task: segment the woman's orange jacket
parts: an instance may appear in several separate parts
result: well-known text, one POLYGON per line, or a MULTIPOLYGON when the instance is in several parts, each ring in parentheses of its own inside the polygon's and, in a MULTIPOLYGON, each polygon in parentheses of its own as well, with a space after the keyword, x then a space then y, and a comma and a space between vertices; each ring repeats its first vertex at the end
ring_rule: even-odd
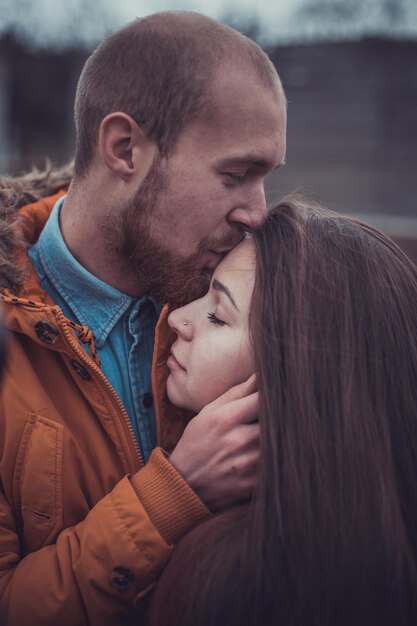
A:
MULTIPOLYGON (((132 620, 140 600, 152 585, 167 559, 174 543, 186 532, 210 515, 208 510, 169 462, 163 450, 171 451, 182 434, 186 421, 184 414, 170 405, 165 395, 166 370, 165 361, 172 337, 166 323, 167 307, 163 309, 156 331, 152 378, 157 424, 157 446, 145 468, 124 408, 99 366, 84 349, 83 343, 92 340, 90 329, 74 327, 41 287, 35 271, 23 250, 13 250, 16 264, 27 263, 23 288, 2 290, 3 318, 10 332, 7 369, 1 385, 0 422, 0 624, 10 626, 59 626, 125 624, 132 620)), ((21 208, 22 226, 28 246, 36 241, 58 195, 21 208)))

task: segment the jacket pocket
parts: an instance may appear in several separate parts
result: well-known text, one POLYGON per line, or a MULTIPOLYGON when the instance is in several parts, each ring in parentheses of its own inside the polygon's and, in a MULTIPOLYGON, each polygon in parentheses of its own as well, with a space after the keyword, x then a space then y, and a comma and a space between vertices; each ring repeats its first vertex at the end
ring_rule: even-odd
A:
POLYGON ((63 440, 63 426, 39 415, 30 415, 27 419, 19 447, 16 459, 13 490, 18 532, 21 540, 21 546, 23 554, 35 551, 43 546, 53 543, 63 523, 62 474, 63 440))

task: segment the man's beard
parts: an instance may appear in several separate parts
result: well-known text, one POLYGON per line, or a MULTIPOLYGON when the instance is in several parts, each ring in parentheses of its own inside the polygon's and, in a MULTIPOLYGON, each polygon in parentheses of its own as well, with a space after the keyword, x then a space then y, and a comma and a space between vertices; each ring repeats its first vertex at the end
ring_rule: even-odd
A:
POLYGON ((182 258, 151 237, 150 232, 152 214, 163 194, 168 194, 169 178, 161 168, 161 157, 157 157, 134 198, 122 207, 117 222, 112 227, 113 252, 123 271, 137 284, 141 292, 156 297, 163 303, 167 302, 177 305, 183 305, 207 293, 213 269, 198 267, 202 254, 208 250, 231 249, 243 239, 243 232, 235 230, 225 236, 215 238, 205 237, 200 243, 196 252, 188 258, 182 258))

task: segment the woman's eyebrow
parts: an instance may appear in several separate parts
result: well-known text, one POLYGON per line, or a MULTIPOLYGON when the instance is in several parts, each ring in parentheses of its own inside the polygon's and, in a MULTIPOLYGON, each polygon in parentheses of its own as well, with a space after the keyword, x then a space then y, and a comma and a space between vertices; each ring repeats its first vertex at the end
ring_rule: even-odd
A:
POLYGON ((226 294, 230 300, 233 306, 239 311, 239 309, 233 298, 233 297, 229 289, 222 283, 216 279, 214 279, 212 283, 213 290, 214 289, 220 291, 226 294))

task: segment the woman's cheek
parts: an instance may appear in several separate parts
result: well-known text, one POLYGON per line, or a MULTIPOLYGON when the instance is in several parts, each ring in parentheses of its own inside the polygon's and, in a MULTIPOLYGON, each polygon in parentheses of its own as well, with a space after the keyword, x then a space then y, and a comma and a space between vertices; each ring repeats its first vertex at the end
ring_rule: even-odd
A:
POLYGON ((247 337, 241 348, 240 353, 238 357, 238 361, 241 365, 241 370, 240 375, 243 381, 250 377, 255 371, 255 361, 254 357, 253 350, 248 337, 247 337))
POLYGON ((188 382, 188 394, 198 408, 200 410, 209 403, 218 397, 217 388, 218 390, 218 382, 215 369, 211 367, 204 368, 201 368, 198 373, 196 372, 190 378, 188 382))
MULTIPOLYGON (((187 378, 187 396, 193 405, 193 409, 198 411, 208 404, 216 399, 233 386, 245 381, 254 371, 253 357, 247 339, 242 337, 241 333, 231 333, 229 328, 227 333, 217 332, 209 338, 206 336, 204 343, 199 350, 194 352, 187 378)), ((218 331, 222 329, 214 329, 218 331)))
POLYGON ((204 402, 203 406, 216 399, 233 386, 239 382, 239 365, 237 359, 237 351, 231 349, 226 351, 222 351, 222 358, 215 359, 201 373, 201 377, 196 381, 204 402))

